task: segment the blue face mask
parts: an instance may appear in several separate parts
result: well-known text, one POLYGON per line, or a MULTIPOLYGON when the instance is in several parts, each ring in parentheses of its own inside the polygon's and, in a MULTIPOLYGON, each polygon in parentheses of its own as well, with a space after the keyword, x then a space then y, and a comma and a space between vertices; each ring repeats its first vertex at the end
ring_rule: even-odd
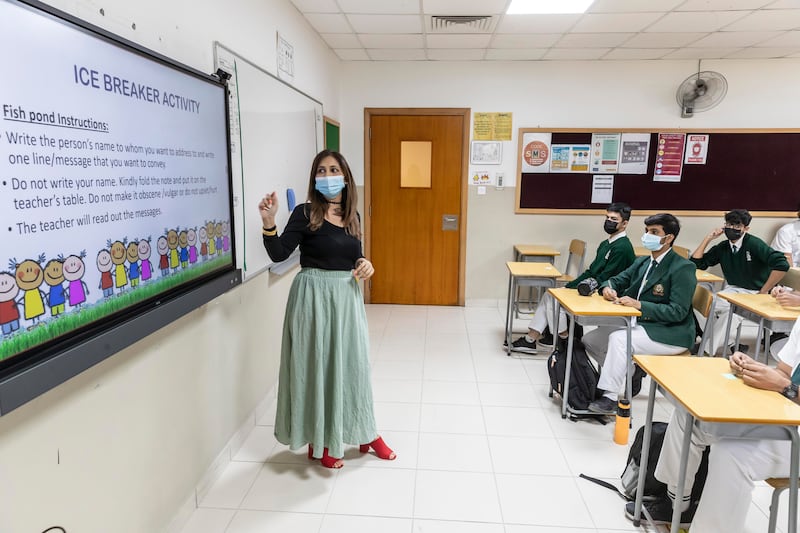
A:
POLYGON ((662 246, 661 239, 663 238, 652 234, 644 233, 641 239, 643 245, 647 250, 651 251, 655 251, 660 250, 662 246))
POLYGON ((345 186, 343 175, 334 175, 322 178, 318 177, 315 181, 315 189, 328 199, 334 198, 341 193, 345 186))

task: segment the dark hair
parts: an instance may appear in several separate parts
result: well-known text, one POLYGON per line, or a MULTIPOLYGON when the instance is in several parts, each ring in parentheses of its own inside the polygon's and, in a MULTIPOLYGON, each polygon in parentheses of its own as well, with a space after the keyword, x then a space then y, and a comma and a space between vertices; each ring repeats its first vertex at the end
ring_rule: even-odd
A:
POLYGON ((316 231, 322 226, 329 201, 315 188, 317 169, 322 160, 330 155, 338 162, 344 177, 345 187, 342 193, 341 213, 343 225, 348 234, 360 240, 362 236, 359 218, 357 212, 357 189, 349 166, 343 155, 338 152, 328 150, 324 150, 316 155, 311 167, 308 194, 310 205, 310 211, 308 211, 309 227, 312 231, 316 231))
POLYGON ((748 227, 752 219, 752 217, 748 211, 744 209, 734 209, 725 214, 724 218, 726 223, 734 225, 737 224, 741 224, 748 227))
POLYGON ((644 221, 645 226, 660 225, 666 234, 672 234, 674 237, 670 247, 675 241, 680 231, 680 224, 678 220, 674 215, 667 213, 658 213, 658 214, 647 217, 644 221))
POLYGON ((627 221, 630 219, 631 213, 631 207, 627 204, 623 202, 616 202, 609 205, 606 210, 608 212, 615 212, 620 214, 622 220, 627 221))

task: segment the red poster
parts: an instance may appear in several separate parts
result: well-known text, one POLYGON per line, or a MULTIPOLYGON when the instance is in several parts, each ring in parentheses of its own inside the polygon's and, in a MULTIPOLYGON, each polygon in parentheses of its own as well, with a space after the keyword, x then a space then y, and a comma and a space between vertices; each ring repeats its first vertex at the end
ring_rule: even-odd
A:
POLYGON ((685 144, 685 134, 681 133, 659 133, 657 146, 655 167, 653 180, 658 181, 679 182, 681 177, 685 144))

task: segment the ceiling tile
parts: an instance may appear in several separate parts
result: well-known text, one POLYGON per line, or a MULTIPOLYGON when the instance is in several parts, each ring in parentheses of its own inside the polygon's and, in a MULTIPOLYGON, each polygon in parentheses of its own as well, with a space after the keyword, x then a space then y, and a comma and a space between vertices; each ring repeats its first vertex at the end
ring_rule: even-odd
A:
POLYGON ((479 61, 483 59, 485 54, 485 49, 440 49, 428 48, 427 53, 428 59, 440 61, 479 61))
POLYGON ((583 16, 571 31, 576 32, 637 32, 641 31, 658 19, 664 15, 660 13, 616 13, 612 14, 587 14, 583 16))
POLYGON ((738 20, 724 28, 727 31, 758 31, 781 30, 792 30, 800 27, 800 9, 792 10, 768 10, 758 11, 738 20))
POLYGON ((423 12, 432 15, 485 15, 505 13, 508 0, 422 0, 423 12))
POLYGON ((717 59, 722 58, 740 49, 736 48, 683 48, 664 56, 664 59, 717 59))
POLYGON ((595 0, 587 11, 589 13, 649 12, 668 12, 685 1, 683 0, 661 0, 656 2, 652 1, 634 0, 595 0))
POLYGON ((571 48, 551 48, 542 59, 549 60, 589 60, 598 59, 607 53, 611 49, 595 48, 579 49, 571 48))
POLYGON ((730 24, 736 20, 747 15, 748 12, 726 11, 728 12, 677 12, 669 13, 651 26, 647 28, 646 32, 712 32, 730 24))
POLYGON ((343 49, 362 48, 362 44, 356 35, 351 33, 347 34, 341 33, 343 34, 321 34, 321 36, 326 43, 333 49, 343 49))
POLYGON ((339 13, 339 9, 335 0, 291 0, 293 3, 301 13, 339 13))
POLYGON ((800 52, 800 47, 763 48, 746 48, 726 56, 726 58, 754 58, 776 58, 785 57, 800 52))
POLYGON ((629 33, 570 33, 563 36, 555 45, 560 48, 579 48, 602 47, 616 47, 630 39, 635 34, 629 33))
POLYGON ((674 51, 674 49, 642 48, 617 48, 612 50, 602 58, 605 60, 652 60, 659 59, 668 54, 674 51))
POLYGON ((766 6, 767 9, 796 9, 800 8, 800 0, 778 0, 766 6))
POLYGON ((367 52, 370 57, 374 60, 381 61, 412 61, 425 60, 426 58, 424 49, 368 49, 367 52))
POLYGON ((341 60, 346 61, 366 61, 371 60, 364 49, 335 49, 334 51, 341 60))
POLYGON ((347 13, 374 14, 419 14, 419 0, 382 0, 378 1, 372 0, 337 0, 343 12, 347 13))
POLYGON ((496 34, 491 42, 492 48, 547 48, 554 44, 563 34, 536 34, 496 34))
POLYGON ((486 60, 539 60, 547 51, 547 49, 543 48, 538 49, 534 48, 528 49, 488 49, 486 55, 486 60))
POLYGON ((506 15, 500 20, 496 29, 496 33, 542 33, 565 32, 570 28, 580 19, 581 15, 506 15))
POLYGON ((675 11, 728 11, 747 10, 760 9, 774 0, 688 0, 679 6, 675 11))
POLYGON ((396 48, 424 48, 424 40, 422 34, 360 34, 359 37, 365 48, 385 49, 396 48))
POLYGON ((422 29, 421 16, 413 15, 365 15, 356 14, 346 16, 356 33, 422 33, 422 29))
POLYGON ((639 33, 623 44, 622 46, 628 48, 675 48, 685 46, 707 35, 705 32, 699 33, 661 33, 653 32, 651 33, 639 33))
POLYGON ((340 14, 312 14, 305 14, 306 18, 315 30, 320 34, 327 33, 352 33, 352 30, 344 15, 340 14))
POLYGON ((692 47, 741 47, 750 46, 778 36, 782 32, 747 32, 725 31, 712 33, 705 37, 693 43, 692 47))
POLYGON ((426 39, 428 48, 486 48, 489 44, 491 37, 489 34, 481 35, 467 35, 463 34, 443 35, 437 35, 427 34, 426 39))
POLYGON ((800 31, 789 31, 781 34, 773 39, 757 44, 756 46, 783 47, 800 46, 800 31))

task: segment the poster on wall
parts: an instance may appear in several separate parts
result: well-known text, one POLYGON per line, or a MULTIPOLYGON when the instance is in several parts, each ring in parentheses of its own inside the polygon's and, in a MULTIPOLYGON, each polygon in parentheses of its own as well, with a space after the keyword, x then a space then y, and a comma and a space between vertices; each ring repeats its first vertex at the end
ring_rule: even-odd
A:
POLYGON ((685 155, 684 164, 706 164, 707 155, 709 140, 709 134, 688 134, 686 141, 685 155))
POLYGON ((526 173, 547 173, 550 169, 551 133, 525 133, 522 140, 521 167, 521 172, 526 173))
POLYGON ((575 173, 584 173, 588 171, 589 163, 590 145, 574 145, 552 144, 551 150, 550 173, 570 172, 575 173))
POLYGON ((612 203, 614 182, 614 175, 593 175, 591 204, 608 204, 612 203))
POLYGON ((670 182, 681 182, 682 167, 684 152, 684 143, 686 134, 682 133, 659 133, 656 160, 653 181, 670 182))
POLYGON ((619 164, 619 158, 620 140, 621 134, 617 133, 608 133, 598 134, 592 134, 590 168, 593 173, 613 174, 618 172, 619 164))
POLYGON ((512 113, 508 112, 502 113, 496 112, 492 113, 486 112, 477 112, 473 114, 473 140, 492 140, 507 141, 511 140, 512 113))
POLYGON ((618 174, 646 174, 647 170, 647 164, 649 153, 650 133, 623 133, 621 137, 621 145, 620 162, 618 174))

